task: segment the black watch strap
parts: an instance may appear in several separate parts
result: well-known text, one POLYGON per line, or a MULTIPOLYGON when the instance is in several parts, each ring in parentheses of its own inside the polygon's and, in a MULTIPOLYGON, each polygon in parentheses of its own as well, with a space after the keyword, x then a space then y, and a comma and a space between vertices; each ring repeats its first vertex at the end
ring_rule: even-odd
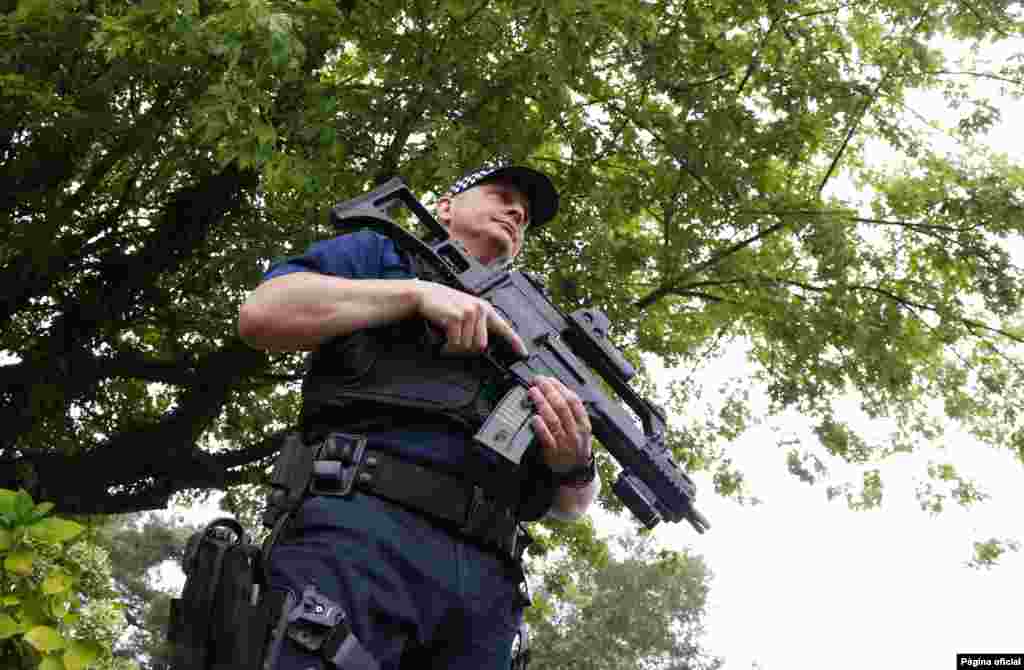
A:
POLYGON ((593 451, 587 464, 575 467, 563 473, 554 472, 554 479, 558 486, 569 486, 575 488, 583 488, 590 484, 596 477, 596 464, 593 451))

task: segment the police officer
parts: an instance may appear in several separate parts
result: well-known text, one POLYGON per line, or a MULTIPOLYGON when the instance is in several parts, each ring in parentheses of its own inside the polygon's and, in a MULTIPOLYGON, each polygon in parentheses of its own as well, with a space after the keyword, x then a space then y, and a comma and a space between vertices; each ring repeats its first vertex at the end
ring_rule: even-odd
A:
MULTIPOLYGON (((311 444, 333 435, 365 445, 354 487, 347 495, 309 495, 274 545, 269 561, 272 584, 299 596, 311 587, 345 611, 355 640, 381 668, 506 668, 525 604, 521 555, 524 539, 517 522, 548 516, 563 520, 579 519, 595 498, 599 484, 593 464, 591 425, 578 395, 553 378, 537 377, 528 393, 534 412, 535 444, 518 464, 473 442, 472 435, 499 389, 479 355, 498 337, 518 354, 527 354, 527 345, 489 303, 419 276, 413 262, 386 237, 366 230, 315 243, 304 254, 274 265, 241 307, 238 332, 251 346, 271 350, 311 350, 313 363, 304 383, 303 427, 311 444), (438 352, 418 337, 425 321, 445 337, 438 352)), ((436 218, 484 264, 505 262, 519 254, 526 232, 549 221, 558 211, 558 194, 548 177, 534 169, 504 163, 476 168, 453 185, 436 203, 436 218)), ((289 638, 282 646, 276 670, 304 670, 331 666, 314 651, 289 638)))

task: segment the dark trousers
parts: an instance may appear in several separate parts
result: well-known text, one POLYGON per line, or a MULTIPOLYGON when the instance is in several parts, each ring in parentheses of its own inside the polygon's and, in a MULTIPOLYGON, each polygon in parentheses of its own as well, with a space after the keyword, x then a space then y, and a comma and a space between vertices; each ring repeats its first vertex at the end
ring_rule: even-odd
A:
MULTIPOLYGON (((462 539, 415 513, 377 497, 356 493, 349 498, 315 497, 306 500, 296 515, 292 528, 275 546, 270 557, 272 586, 289 589, 298 597, 310 583, 348 612, 356 638, 381 663, 381 670, 439 668, 486 670, 509 669, 511 648, 522 614, 523 601, 519 593, 522 572, 514 563, 462 539)), ((275 670, 320 670, 323 662, 288 639, 275 670)))

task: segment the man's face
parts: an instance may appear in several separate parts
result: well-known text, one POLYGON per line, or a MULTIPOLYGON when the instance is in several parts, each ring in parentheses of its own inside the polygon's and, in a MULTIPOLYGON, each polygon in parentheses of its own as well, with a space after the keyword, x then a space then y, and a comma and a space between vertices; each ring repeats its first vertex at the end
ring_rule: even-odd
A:
POLYGON ((515 258, 522 246, 524 233, 529 222, 529 203, 527 197, 512 182, 497 180, 483 183, 452 197, 443 197, 438 201, 437 214, 440 222, 448 228, 452 237, 461 241, 469 251, 483 263, 488 264, 500 257, 515 258))

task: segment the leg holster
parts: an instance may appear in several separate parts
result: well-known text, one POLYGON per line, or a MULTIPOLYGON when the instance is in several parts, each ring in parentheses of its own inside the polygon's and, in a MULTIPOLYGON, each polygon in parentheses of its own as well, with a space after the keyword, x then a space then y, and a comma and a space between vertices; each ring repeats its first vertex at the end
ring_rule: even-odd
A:
POLYGON ((271 637, 264 666, 266 670, 273 670, 285 640, 290 640, 307 652, 318 655, 327 662, 326 667, 341 670, 379 670, 379 665, 374 657, 370 655, 353 634, 348 617, 339 604, 327 598, 312 585, 307 587, 299 600, 289 593, 280 613, 280 618, 271 637))
POLYGON ((259 670, 273 628, 285 603, 286 593, 266 589, 260 548, 252 543, 238 522, 228 517, 213 521, 189 539, 183 564, 187 577, 181 599, 172 599, 168 635, 172 648, 172 669, 179 670, 259 670))
MULTIPOLYGON (((173 648, 171 670, 274 670, 286 639, 327 661, 327 667, 348 670, 378 670, 379 665, 352 634, 348 618, 340 606, 310 587, 299 597, 286 590, 269 588, 266 560, 277 538, 315 480, 313 451, 296 433, 285 438, 272 478, 272 491, 263 521, 271 531, 262 549, 254 543, 237 521, 228 517, 215 520, 189 539, 182 565, 187 577, 181 598, 172 600, 167 637, 173 648)), ((337 443, 340 454, 327 454, 350 462, 356 454, 347 453, 345 447, 363 449, 364 444, 337 443)))

